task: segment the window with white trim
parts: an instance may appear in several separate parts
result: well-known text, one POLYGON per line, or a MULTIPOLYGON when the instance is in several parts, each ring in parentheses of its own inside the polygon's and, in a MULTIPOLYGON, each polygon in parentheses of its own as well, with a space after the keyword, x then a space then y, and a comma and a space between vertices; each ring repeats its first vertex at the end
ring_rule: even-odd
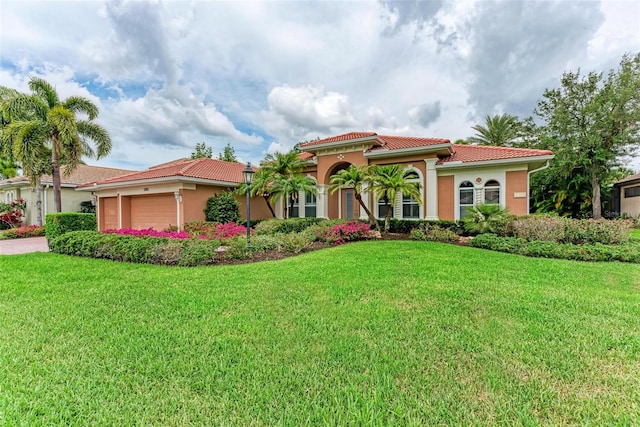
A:
POLYGON ((484 204, 500 204, 500 184, 495 180, 490 180, 485 184, 484 191, 484 204))
POLYGON ((467 208, 474 207, 474 185, 469 181, 465 181, 460 184, 459 189, 459 218, 462 218, 470 214, 467 208))
POLYGON ((316 195, 314 193, 308 192, 310 193, 305 193, 305 217, 316 217, 317 199, 316 195))
POLYGON ((402 217, 405 219, 420 219, 420 209, 419 205, 415 199, 408 195, 402 194, 402 217))
POLYGON ((293 207, 290 213, 290 218, 295 218, 299 217, 299 202, 300 198, 298 197, 296 197, 293 204, 293 207))

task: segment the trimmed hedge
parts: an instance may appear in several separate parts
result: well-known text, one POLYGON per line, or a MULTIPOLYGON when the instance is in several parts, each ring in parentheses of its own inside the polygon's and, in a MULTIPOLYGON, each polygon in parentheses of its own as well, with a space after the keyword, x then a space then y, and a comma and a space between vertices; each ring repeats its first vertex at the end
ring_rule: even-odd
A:
POLYGON ((308 228, 308 227, 322 223, 327 220, 320 218, 292 218, 288 219, 270 219, 261 221, 255 228, 255 235, 272 235, 281 233, 285 234, 292 233, 298 233, 308 228))
POLYGON ((49 242, 54 239, 68 232, 75 231, 86 230, 93 231, 97 230, 97 223, 95 214, 85 213, 61 212, 63 213, 50 213, 46 215, 45 233, 49 242))
POLYGON ((237 222, 240 217, 240 205, 231 191, 225 191, 208 199, 205 210, 204 210, 206 221, 222 223, 237 222))
POLYGON ((509 237, 500 237, 493 234, 481 234, 469 242, 472 247, 534 257, 552 258, 585 261, 615 261, 633 263, 640 263, 640 244, 633 242, 617 245, 607 245, 599 243, 578 245, 545 241, 529 241, 523 238, 509 237))
POLYGON ((56 253, 77 256, 106 259, 126 262, 186 266, 191 266, 213 264, 219 245, 218 241, 210 241, 199 239, 176 239, 152 237, 138 237, 129 235, 107 234, 96 231, 72 231, 57 237, 50 242, 50 250, 56 253))
POLYGON ((450 220, 439 220, 435 221, 431 220, 414 220, 398 219, 390 218, 390 233, 398 233, 409 234, 414 229, 429 226, 437 226, 443 229, 448 229, 458 234, 462 234, 462 226, 454 221, 450 220))

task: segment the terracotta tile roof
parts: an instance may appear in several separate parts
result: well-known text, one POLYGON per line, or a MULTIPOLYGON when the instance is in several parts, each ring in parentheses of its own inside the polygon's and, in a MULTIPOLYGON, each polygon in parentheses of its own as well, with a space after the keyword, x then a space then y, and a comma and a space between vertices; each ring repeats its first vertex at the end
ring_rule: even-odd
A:
POLYGON ((315 156, 313 153, 307 152, 303 152, 299 154, 299 157, 304 160, 310 160, 315 156))
POLYGON ((305 148, 328 143, 344 141, 369 137, 376 136, 377 134, 373 132, 353 132, 349 133, 322 139, 313 141, 305 143, 300 145, 300 147, 305 148))
POLYGON ((381 149, 392 150, 410 148, 424 147, 434 145, 439 145, 450 144, 450 140, 446 139, 434 138, 412 137, 402 136, 393 136, 379 135, 378 137, 383 141, 383 145, 371 148, 371 149, 367 151, 383 150, 381 149))
POLYGON ((640 180, 640 174, 635 174, 622 179, 614 183, 614 185, 624 184, 624 183, 640 180))
POLYGON ((243 181, 242 171, 247 165, 240 163, 234 163, 208 158, 201 158, 179 162, 169 162, 163 166, 159 165, 143 171, 136 172, 113 178, 97 182, 98 185, 162 178, 175 177, 185 177, 233 183, 239 183, 243 181))
MULTIPOLYGON (((135 171, 129 170, 80 164, 79 164, 69 176, 65 176, 65 166, 61 166, 61 184, 67 186, 71 186, 98 181, 130 173, 135 171)), ((28 177, 21 176, 6 180, 0 181, 0 185, 7 183, 12 183, 29 182, 28 177)), ((52 184, 53 179, 51 175, 45 175, 41 177, 41 182, 44 184, 52 184)))
POLYGON ((445 164, 459 161, 464 163, 507 159, 531 157, 553 155, 552 151, 544 150, 521 148, 498 147, 492 146, 458 145, 452 145, 454 152, 452 155, 440 159, 437 164, 445 164))
POLYGON ((448 139, 396 136, 379 135, 374 132, 353 132, 349 133, 327 138, 306 143, 301 145, 302 148, 313 148, 314 146, 332 143, 372 137, 376 137, 377 142, 376 146, 372 147, 369 151, 374 151, 380 149, 392 150, 410 148, 424 147, 434 145, 447 144, 451 143, 448 139))

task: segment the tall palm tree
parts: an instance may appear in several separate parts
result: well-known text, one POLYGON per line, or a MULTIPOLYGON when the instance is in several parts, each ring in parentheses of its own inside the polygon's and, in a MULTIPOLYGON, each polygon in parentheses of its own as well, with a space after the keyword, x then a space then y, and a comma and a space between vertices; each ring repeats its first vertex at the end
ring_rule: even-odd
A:
MULTIPOLYGON (((263 189, 269 189, 269 198, 273 203, 282 197, 285 202, 283 205, 283 216, 287 217, 287 202, 290 198, 287 189, 293 185, 284 185, 281 179, 292 179, 295 177, 301 177, 302 171, 306 163, 295 150, 288 153, 282 153, 268 154, 261 164, 261 174, 263 174, 257 182, 255 188, 261 185, 263 189), (274 188, 274 184, 280 181, 279 186, 274 188)), ((251 187, 254 188, 254 183, 251 187)))
POLYGON ((332 194, 341 189, 353 189, 355 198, 361 207, 366 213, 369 219, 370 225, 379 231, 379 225, 375 217, 369 208, 365 204, 362 198, 362 194, 365 184, 370 185, 372 184, 372 179, 369 165, 359 165, 361 166, 350 165, 350 167, 339 171, 330 177, 330 183, 329 190, 332 194))
POLYGON ((101 158, 107 155, 111 150, 111 140, 105 129, 92 121, 98 116, 98 107, 86 98, 73 96, 61 101, 54 87, 43 79, 35 77, 28 82, 32 95, 18 94, 3 101, 3 117, 8 118, 8 124, 3 132, 3 139, 7 138, 11 141, 15 158, 23 164, 35 164, 37 155, 42 154, 42 147, 49 147, 51 151, 51 162, 54 197, 54 207, 56 212, 61 212, 61 187, 60 166, 63 161, 66 165, 65 173, 69 175, 82 160, 82 156, 101 158), (86 114, 87 120, 76 118, 77 113, 86 114), (95 151, 88 141, 94 141, 95 151))
POLYGON ((416 178, 415 171, 404 169, 398 164, 390 165, 375 165, 371 167, 371 173, 373 182, 372 189, 374 194, 377 199, 383 199, 385 202, 385 224, 384 231, 388 232, 390 227, 391 207, 390 202, 395 200, 399 193, 412 197, 419 204, 421 204, 420 183, 412 180, 416 178))
POLYGON ((511 146, 519 136, 520 124, 516 117, 506 114, 501 115, 496 115, 492 117, 486 115, 485 122, 486 126, 478 125, 471 127, 477 133, 468 139, 469 142, 481 145, 502 146, 511 146))
POLYGON ((310 177, 305 177, 299 173, 288 176, 279 176, 273 183, 271 189, 272 197, 278 198, 282 197, 283 200, 288 201, 288 211, 286 217, 291 219, 293 212, 294 205, 300 192, 317 194, 317 187, 315 181, 310 177))

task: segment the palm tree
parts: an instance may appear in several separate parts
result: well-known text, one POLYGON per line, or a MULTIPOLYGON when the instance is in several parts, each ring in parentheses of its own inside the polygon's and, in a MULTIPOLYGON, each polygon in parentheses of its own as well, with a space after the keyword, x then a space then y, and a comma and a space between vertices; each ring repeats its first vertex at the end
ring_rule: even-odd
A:
POLYGON ((421 204, 420 183, 412 180, 416 178, 415 172, 409 169, 402 169, 400 165, 396 164, 382 166, 377 165, 371 166, 371 173, 373 182, 372 189, 374 194, 377 199, 383 199, 385 202, 385 224, 384 231, 387 233, 390 227, 391 207, 390 201, 394 201, 399 193, 412 197, 419 204, 421 204))
POLYGON ((3 146, 10 140, 15 158, 24 165, 32 165, 33 169, 38 157, 43 151, 43 147, 49 147, 51 151, 51 162, 55 212, 61 212, 61 189, 60 166, 63 161, 66 165, 65 173, 70 174, 82 160, 82 156, 101 158, 107 155, 111 150, 111 140, 105 129, 92 121, 98 116, 98 107, 85 97, 72 96, 61 102, 54 87, 43 79, 35 77, 28 82, 32 95, 18 94, 3 101, 3 120, 7 119, 8 124, 3 130, 3 146), (77 113, 85 114, 87 119, 83 120, 76 117, 77 113), (95 150, 89 144, 89 140, 94 142, 95 150))
POLYGON ((317 194, 317 189, 315 181, 310 177, 305 177, 299 173, 288 176, 280 176, 272 184, 271 189, 272 197, 278 198, 282 197, 285 200, 289 202, 289 208, 286 217, 290 218, 292 215, 295 202, 298 198, 300 192, 317 194))
POLYGON ((284 185, 281 179, 293 179, 293 177, 301 177, 302 171, 306 163, 295 150, 288 153, 282 153, 268 154, 261 164, 261 174, 263 174, 257 182, 255 188, 258 189, 260 185, 262 190, 268 189, 269 195, 270 202, 276 202, 281 196, 285 202, 283 205, 283 216, 286 216, 287 205, 286 201, 289 201, 289 193, 286 188, 293 188, 294 184, 284 185), (279 182, 278 187, 274 187, 275 182, 279 182))
POLYGON ((0 179, 6 179, 11 178, 17 176, 17 171, 18 167, 12 159, 0 157, 0 179))
POLYGON ((353 189, 355 198, 361 207, 366 213, 369 219, 370 225, 380 231, 378 222, 372 212, 365 204, 362 197, 363 188, 365 184, 372 185, 372 179, 370 171, 370 166, 366 165, 356 166, 350 164, 350 167, 339 171, 330 177, 330 183, 329 190, 332 194, 341 189, 353 189))
POLYGON ((486 126, 478 125, 471 127, 477 133, 468 139, 469 142, 481 145, 502 146, 511 146, 519 135, 520 124, 516 117, 506 114, 501 115, 496 115, 492 117, 486 116, 485 120, 486 126))

